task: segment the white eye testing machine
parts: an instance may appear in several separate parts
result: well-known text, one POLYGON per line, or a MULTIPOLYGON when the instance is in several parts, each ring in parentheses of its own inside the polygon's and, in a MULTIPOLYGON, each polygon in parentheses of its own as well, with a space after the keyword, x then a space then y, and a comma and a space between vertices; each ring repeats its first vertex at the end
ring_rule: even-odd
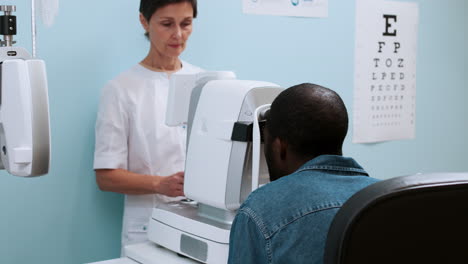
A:
POLYGON ((252 190, 270 181, 261 143, 261 129, 270 104, 283 89, 272 83, 256 81, 237 80, 233 72, 206 72, 195 75, 172 75, 171 80, 166 119, 166 124, 172 126, 187 124, 187 153, 186 158, 184 192, 188 199, 158 206, 153 211, 148 230, 149 242, 127 246, 125 250, 126 258, 97 262, 101 264, 133 263, 154 264, 170 264, 197 263, 220 264, 227 263, 229 248, 229 233, 237 210, 252 190))
POLYGON ((0 35, 3 35, 3 40, 0 40, 0 154, 1 158, 0 169, 4 169, 12 175, 26 177, 43 175, 48 173, 50 164, 50 134, 47 79, 44 60, 35 59, 23 48, 13 46, 16 42, 12 39, 16 33, 16 17, 11 14, 17 10, 15 6, 1 5, 0 10, 4 14, 0 16, 0 35))

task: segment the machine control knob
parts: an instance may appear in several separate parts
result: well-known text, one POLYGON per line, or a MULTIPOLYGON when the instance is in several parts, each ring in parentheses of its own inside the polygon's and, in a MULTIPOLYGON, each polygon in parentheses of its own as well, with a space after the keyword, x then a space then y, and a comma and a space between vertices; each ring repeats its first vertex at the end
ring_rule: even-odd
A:
POLYGON ((1 5, 0 7, 0 11, 7 12, 16 12, 16 6, 10 5, 1 5))

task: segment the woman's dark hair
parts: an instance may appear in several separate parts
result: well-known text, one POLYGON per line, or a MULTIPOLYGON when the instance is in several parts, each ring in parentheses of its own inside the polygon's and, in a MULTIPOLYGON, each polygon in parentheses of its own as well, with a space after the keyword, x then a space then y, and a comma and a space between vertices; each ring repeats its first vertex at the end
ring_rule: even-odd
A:
POLYGON ((197 14, 197 0, 141 0, 140 5, 140 10, 139 8, 140 13, 144 16, 147 21, 151 21, 150 20, 152 16, 158 9, 168 5, 170 4, 181 3, 186 2, 191 4, 193 9, 193 17, 196 18, 197 14))

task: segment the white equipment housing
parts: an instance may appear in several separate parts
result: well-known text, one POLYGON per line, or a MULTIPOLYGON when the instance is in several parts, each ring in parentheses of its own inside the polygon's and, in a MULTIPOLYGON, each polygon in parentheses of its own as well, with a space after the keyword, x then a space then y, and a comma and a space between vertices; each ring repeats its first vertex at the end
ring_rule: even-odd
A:
POLYGON ((220 264, 227 263, 229 248, 229 238, 231 226, 237 210, 253 189, 269 181, 269 175, 262 150, 260 124, 270 104, 283 89, 276 84, 265 82, 236 80, 233 72, 207 72, 195 75, 172 75, 170 84, 166 124, 174 126, 188 124, 184 192, 189 199, 158 206, 153 211, 148 230, 149 242, 125 246, 125 258, 94 263, 97 264, 128 264, 132 263, 155 264, 182 264, 197 263, 220 264), (181 257, 176 254, 187 256, 188 258, 181 257))
POLYGON ((1 80, 0 87, 0 154, 1 158, 0 169, 6 169, 10 174, 18 176, 40 176, 48 173, 50 164, 50 135, 47 79, 44 61, 32 58, 24 48, 10 47, 0 47, 0 76, 1 80))
MULTIPOLYGON (((269 175, 263 155, 260 155, 260 132, 258 128, 258 120, 261 115, 259 109, 268 108, 271 103, 282 90, 278 85, 266 82, 235 80, 232 75, 224 73, 220 74, 207 73, 203 76, 197 76, 201 80, 191 92, 190 109, 188 120, 188 140, 184 190, 187 197, 194 200, 162 205, 154 209, 150 222, 148 234, 150 240, 170 250, 204 263, 226 263, 228 257, 230 228, 236 211, 252 190, 269 181, 269 175), (257 157, 252 155, 252 149, 257 149, 257 157), (258 142, 252 142, 252 138, 256 138, 258 142)), ((171 87, 171 91, 177 88, 171 87)))

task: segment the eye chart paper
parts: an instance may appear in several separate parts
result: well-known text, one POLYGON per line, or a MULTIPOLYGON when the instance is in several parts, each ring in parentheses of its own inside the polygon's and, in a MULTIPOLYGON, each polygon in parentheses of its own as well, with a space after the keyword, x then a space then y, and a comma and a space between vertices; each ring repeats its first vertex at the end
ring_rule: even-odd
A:
POLYGON ((328 0, 243 0, 243 12, 245 13, 267 15, 296 16, 305 17, 328 17, 328 0))
POLYGON ((419 15, 417 3, 397 2, 378 0, 356 0, 356 33, 355 68, 354 115, 354 128, 353 143, 366 143, 415 138, 416 68, 417 40, 419 15))

